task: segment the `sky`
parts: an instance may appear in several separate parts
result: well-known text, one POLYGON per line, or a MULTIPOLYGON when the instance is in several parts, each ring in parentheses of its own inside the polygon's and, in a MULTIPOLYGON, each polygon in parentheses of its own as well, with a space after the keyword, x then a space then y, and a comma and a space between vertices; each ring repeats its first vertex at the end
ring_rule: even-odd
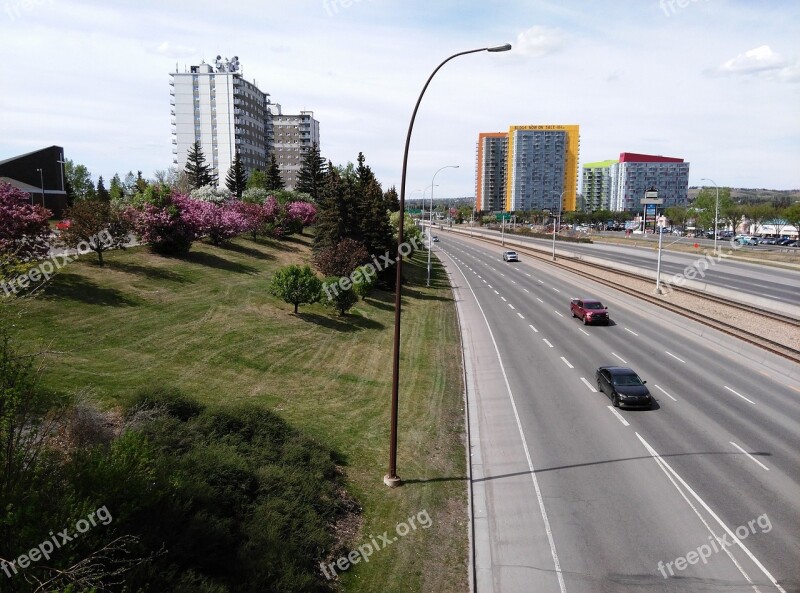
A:
POLYGON ((64 147, 66 158, 87 166, 95 179, 141 170, 146 178, 172 165, 169 73, 216 58, 238 56, 244 77, 254 82, 289 114, 311 109, 319 122, 322 156, 339 165, 355 160, 361 151, 385 188, 400 187, 404 145, 413 108, 427 78, 440 62, 456 52, 510 43, 514 49, 501 53, 481 52, 454 58, 435 75, 422 100, 411 137, 406 189, 407 200, 429 196, 434 173, 446 166, 436 177, 435 198, 474 196, 476 143, 479 132, 506 131, 510 125, 580 124, 580 163, 619 158, 621 151, 681 157, 690 163, 690 185, 704 185, 707 177, 720 186, 800 189, 800 3, 795 0, 610 0, 606 1, 484 0, 267 0, 224 3, 201 0, 128 1, 0 0, 0 49, 7 58, 0 95, 0 160, 55 144, 64 147))

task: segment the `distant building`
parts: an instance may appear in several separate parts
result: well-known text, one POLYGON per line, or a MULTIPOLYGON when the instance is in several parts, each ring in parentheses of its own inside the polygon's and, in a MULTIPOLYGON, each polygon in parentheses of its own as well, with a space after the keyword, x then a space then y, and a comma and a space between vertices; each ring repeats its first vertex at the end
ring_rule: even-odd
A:
POLYGON ((319 123, 314 117, 313 111, 302 111, 298 114, 282 114, 280 104, 270 105, 274 134, 274 152, 286 189, 292 190, 296 188, 298 180, 298 175, 306 152, 313 144, 320 145, 319 123))
POLYGON ((620 154, 619 162, 611 166, 611 186, 610 209, 616 211, 628 211, 637 212, 641 210, 640 201, 649 187, 656 187, 659 199, 664 199, 664 203, 659 209, 686 204, 688 193, 689 164, 680 158, 667 157, 624 152, 620 154))
POLYGON ((67 205, 67 196, 65 188, 64 163, 64 149, 58 145, 49 147, 0 161, 0 181, 6 182, 30 194, 32 204, 43 205, 51 211, 56 218, 60 218, 67 205))
POLYGON ((611 210, 612 166, 618 163, 616 159, 583 164, 582 169, 582 192, 581 202, 579 209, 586 212, 594 212, 598 210, 611 210))
POLYGON ((237 149, 247 174, 254 169, 266 169, 271 148, 272 128, 269 93, 262 92, 255 84, 245 80, 239 70, 240 65, 237 56, 230 60, 218 56, 213 66, 204 62, 195 66, 190 66, 188 71, 171 73, 171 86, 173 162, 180 170, 185 167, 188 151, 196 141, 200 142, 207 163, 212 169, 219 185, 223 185, 237 149))
POLYGON ((506 210, 542 210, 546 209, 570 211, 575 210, 578 179, 579 137, 579 125, 527 125, 509 127, 506 193, 506 210), (558 198, 562 198, 561 205, 558 198))
POLYGON ((476 211, 498 211, 504 209, 506 176, 508 134, 504 132, 496 132, 494 133, 480 133, 477 146, 476 167, 476 211))
POLYGON ((476 162, 476 196, 479 210, 506 210, 575 210, 577 198, 579 143, 579 125, 525 125, 510 127, 508 133, 480 133, 478 142, 476 162), (499 160, 504 157, 505 165, 499 160))

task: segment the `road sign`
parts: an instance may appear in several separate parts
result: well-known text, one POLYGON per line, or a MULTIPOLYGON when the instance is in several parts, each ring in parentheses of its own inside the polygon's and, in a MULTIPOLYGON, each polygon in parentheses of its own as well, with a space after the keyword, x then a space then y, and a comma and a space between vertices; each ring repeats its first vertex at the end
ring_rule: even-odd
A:
POLYGON ((499 221, 503 219, 507 220, 511 220, 512 214, 510 213, 496 213, 495 215, 497 220, 499 221))
POLYGON ((644 198, 639 201, 643 205, 661 205, 665 202, 663 198, 644 198))

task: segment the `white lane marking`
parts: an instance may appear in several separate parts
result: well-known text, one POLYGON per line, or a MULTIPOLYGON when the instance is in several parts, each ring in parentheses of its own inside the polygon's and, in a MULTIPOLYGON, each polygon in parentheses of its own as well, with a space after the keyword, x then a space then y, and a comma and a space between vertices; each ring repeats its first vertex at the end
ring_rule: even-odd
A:
POLYGON ((501 276, 505 277, 505 274, 504 273, 500 273, 501 276))
MULTIPOLYGON (((738 545, 761 570, 781 593, 787 593, 776 580, 735 534, 660 455, 656 452, 644 438, 637 431, 636 435, 676 488, 711 534, 717 541, 721 539, 711 528, 683 491, 678 486, 675 480, 679 481, 687 492, 691 494, 716 521, 730 537, 732 542, 738 545)), ((721 547, 748 582, 752 585, 752 581, 725 545, 721 547)))
POLYGON ((674 401, 677 401, 677 399, 675 398, 662 388, 658 385, 655 385, 656 388, 669 397, 674 401))
POLYGON ((738 449, 753 461, 762 467, 764 470, 769 471, 769 468, 733 441, 729 441, 732 445, 738 449))
POLYGON ((542 299, 541 299, 537 297, 537 300, 541 303, 543 303, 542 299))
POLYGON ((485 283, 487 283, 487 281, 485 279, 481 280, 485 283))
POLYGON ((563 318, 563 316, 560 312, 556 311, 555 312, 556 314, 563 318))
POLYGON ((518 311, 518 316, 522 319, 524 319, 524 316, 520 313, 518 311))
POLYGON ((538 279, 537 278, 537 282, 540 284, 543 284, 543 281, 542 281, 538 279))
POLYGON ((555 347, 548 341, 549 340, 543 338, 543 341, 551 348, 555 347))
POLYGON ((562 356, 561 359, 568 367, 568 368, 573 369, 574 367, 573 365, 569 363, 569 362, 566 358, 562 356))
POLYGON ((513 284, 517 284, 515 281, 511 280, 512 285, 513 284))
POLYGON ((476 276, 480 279, 481 279, 483 278, 479 275, 476 276))
POLYGON ((536 333, 538 333, 538 331, 533 325, 529 325, 530 328, 536 333))
POLYGON ((527 273, 526 274, 525 272, 526 276, 531 277, 531 274, 527 273))
POLYGON ((495 289, 493 289, 495 293, 499 295, 499 292, 495 289))
POLYGON ((632 334, 636 336, 638 336, 639 335, 635 332, 626 327, 625 330, 632 334))
POLYGON ((597 393, 597 389, 589 383, 586 378, 582 377, 579 379, 589 388, 591 392, 596 393, 597 393))
POLYGON ((523 288, 524 291, 528 293, 529 293, 531 292, 527 289, 523 288))
POLYGON ((745 400, 754 405, 757 403, 740 394, 734 390, 727 386, 724 386, 726 390, 727 390, 733 393, 739 397, 745 400))
POLYGON ((685 361, 668 351, 665 351, 666 354, 672 357, 680 362, 685 364, 685 361))
POLYGON ((586 335, 589 336, 590 334, 581 328, 578 328, 579 330, 580 331, 586 335))
POLYGON ((490 284, 488 284, 489 289, 490 288, 492 288, 494 287, 490 284))
POLYGON ((554 287, 551 289, 559 293, 561 292, 560 290, 554 287))
POLYGON ((621 357, 615 353, 613 352, 612 351, 612 355, 619 359, 623 364, 627 364, 627 361, 626 361, 621 357))
POLYGON ((501 296, 500 298, 505 302, 507 302, 507 299, 501 296))
POLYGON ((516 308, 511 304, 509 303, 508 305, 512 310, 516 308))
POLYGON ((624 418, 613 406, 610 405, 606 407, 621 421, 624 426, 629 426, 629 424, 624 418))
POLYGON ((514 398, 498 346, 485 313, 465 275, 461 274, 466 282, 481 313, 494 346, 511 404, 522 443, 538 502, 548 540, 561 593, 566 593, 566 588, 550 524, 544 504, 543 496, 536 475, 536 469, 533 464, 514 398))

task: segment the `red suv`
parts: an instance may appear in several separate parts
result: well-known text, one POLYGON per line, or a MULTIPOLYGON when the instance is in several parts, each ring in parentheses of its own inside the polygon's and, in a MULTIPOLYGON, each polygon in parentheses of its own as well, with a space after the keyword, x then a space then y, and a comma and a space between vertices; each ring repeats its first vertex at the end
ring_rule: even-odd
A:
POLYGON ((585 325, 596 323, 609 324, 609 316, 608 309, 598 300, 589 299, 571 298, 570 305, 572 316, 580 318, 585 325))

